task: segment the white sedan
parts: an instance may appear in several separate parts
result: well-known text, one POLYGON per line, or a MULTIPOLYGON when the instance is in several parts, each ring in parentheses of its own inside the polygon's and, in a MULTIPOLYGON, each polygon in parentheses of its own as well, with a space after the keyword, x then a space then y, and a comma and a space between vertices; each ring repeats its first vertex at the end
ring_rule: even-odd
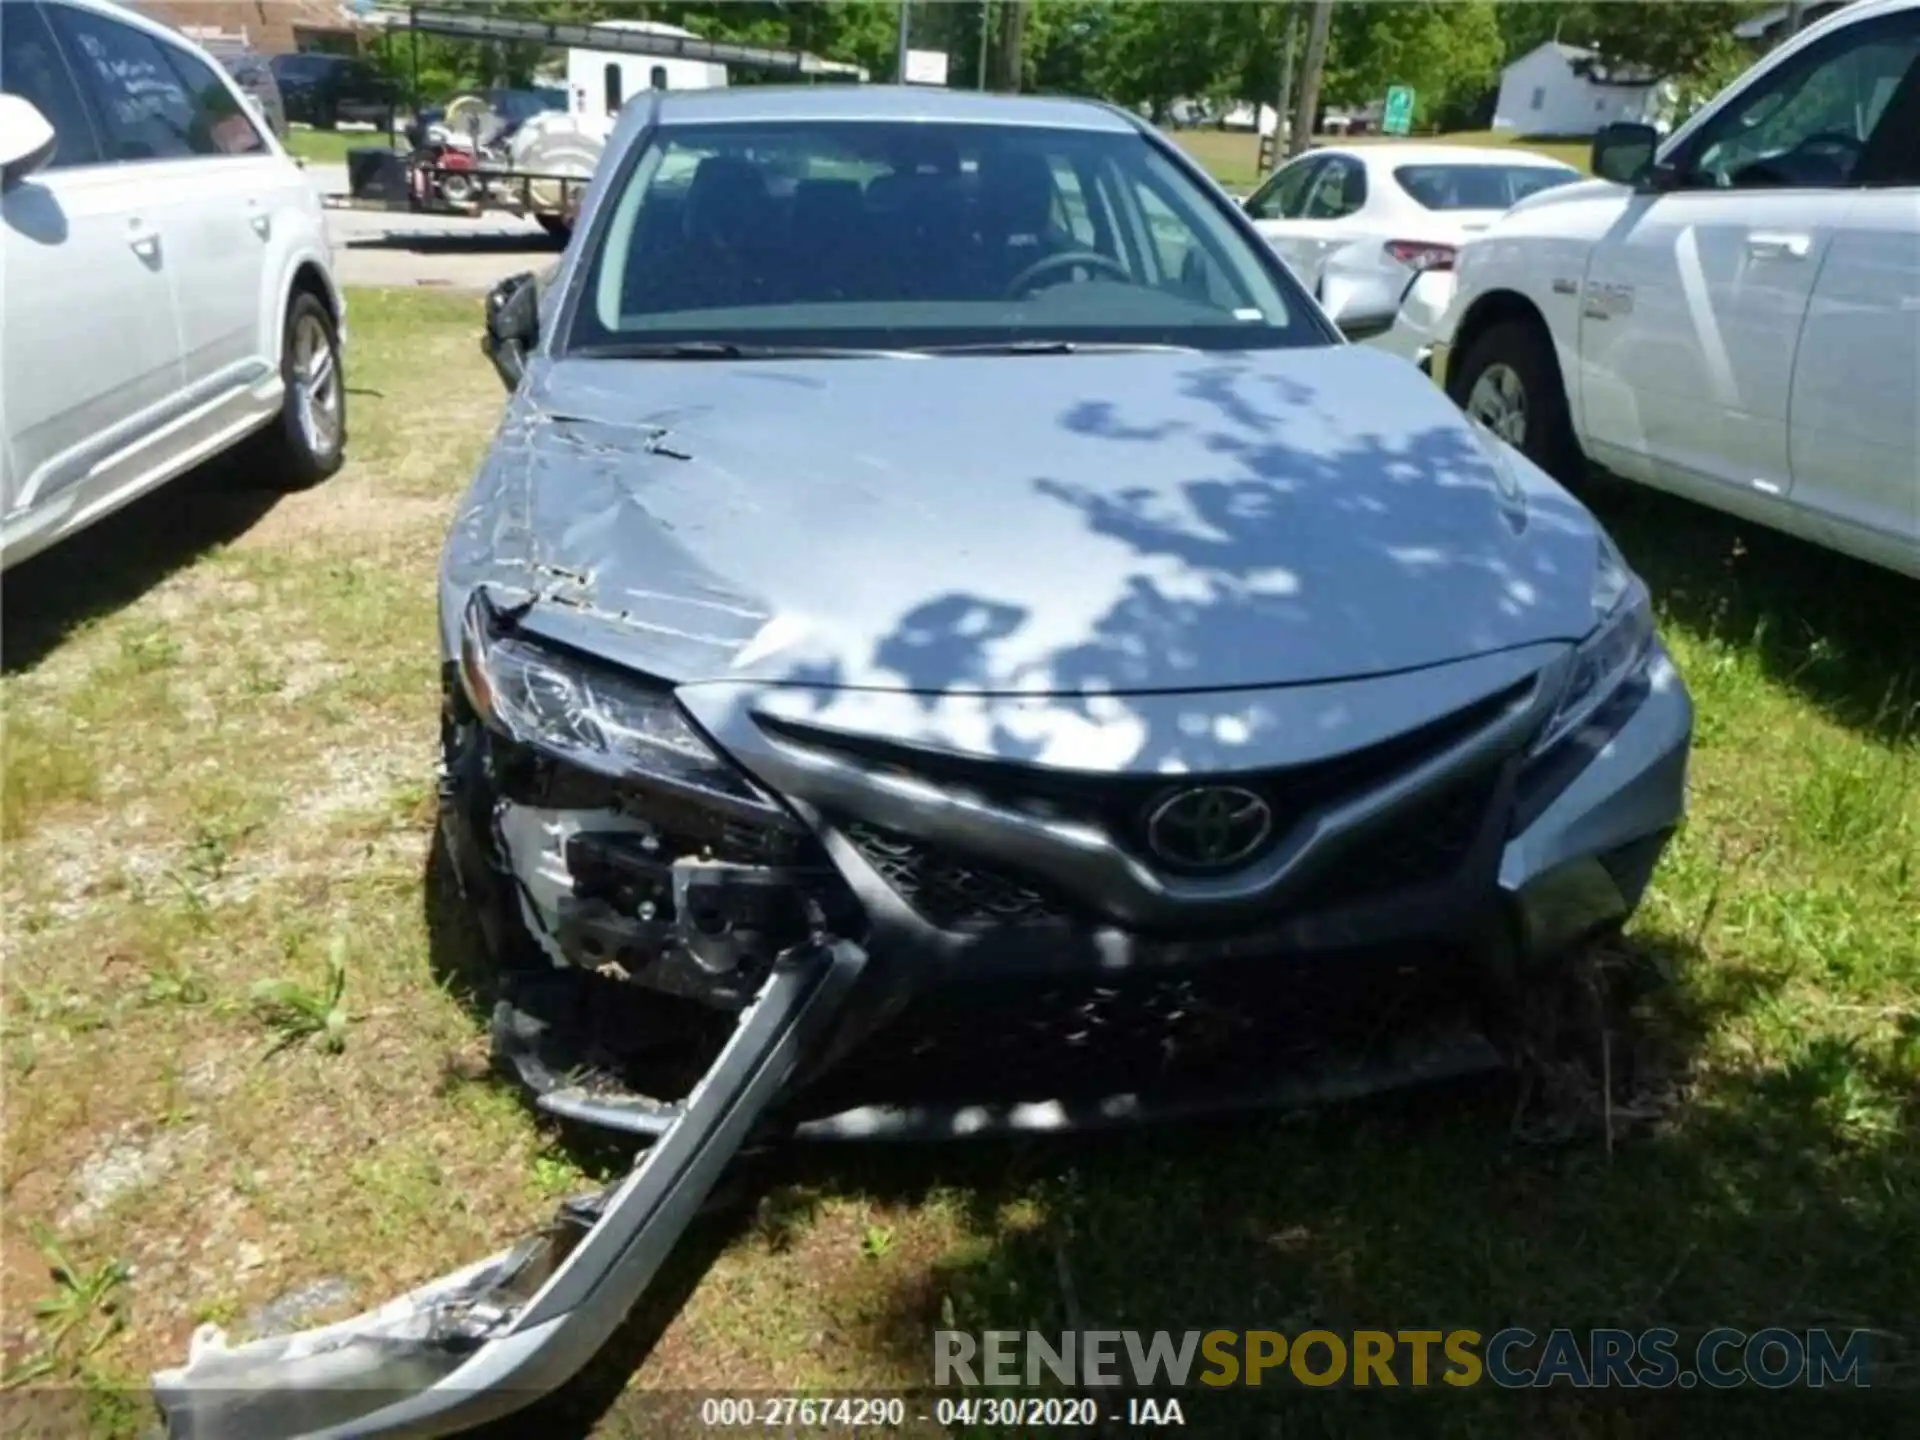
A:
MULTIPOLYGON (((1395 309, 1406 298, 1415 319, 1429 311, 1436 324, 1452 295, 1444 279, 1461 244, 1527 195, 1582 179, 1579 170, 1550 157, 1518 149, 1399 143, 1379 143, 1312 150, 1279 169, 1243 205, 1256 227, 1307 286, 1329 305, 1357 290, 1390 290, 1395 309)), ((1402 321, 1377 341, 1414 359, 1431 337, 1423 326, 1402 321)))
POLYGON ((48 0, 32 5, 5 2, 0 34, 0 373, 0 569, 29 557, 221 451, 245 442, 254 447, 249 473, 279 485, 311 484, 339 467, 345 435, 341 297, 334 285, 319 196, 223 70, 178 33, 104 0, 48 0))

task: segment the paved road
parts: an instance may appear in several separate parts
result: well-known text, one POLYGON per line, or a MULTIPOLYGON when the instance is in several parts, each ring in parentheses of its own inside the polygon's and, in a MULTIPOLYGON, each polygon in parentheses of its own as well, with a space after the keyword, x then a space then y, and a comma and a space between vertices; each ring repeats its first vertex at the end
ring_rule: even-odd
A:
MULTIPOLYGON (((497 212, 480 219, 390 212, 337 209, 328 211, 328 231, 334 250, 336 281, 347 286, 424 286, 482 291, 509 274, 547 267, 556 257, 560 248, 536 223, 497 212)), ((347 185, 344 165, 309 165, 308 174, 321 194, 345 194, 347 185)))

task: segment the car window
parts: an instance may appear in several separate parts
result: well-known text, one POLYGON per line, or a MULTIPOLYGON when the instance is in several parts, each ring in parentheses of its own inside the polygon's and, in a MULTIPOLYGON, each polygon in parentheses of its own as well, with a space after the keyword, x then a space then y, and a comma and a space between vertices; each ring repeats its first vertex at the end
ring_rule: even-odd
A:
POLYGON ((74 77, 37 7, 9 6, 4 23, 0 25, 0 89, 30 101, 54 128, 57 146, 46 167, 52 169, 96 163, 102 158, 99 143, 74 77))
POLYGON ((96 13, 62 6, 50 10, 64 49, 93 104, 105 158, 119 162, 184 158, 207 152, 196 147, 209 142, 195 133, 200 113, 158 41, 143 32, 96 13))
POLYGON ((610 184, 602 222, 588 239, 583 294, 563 351, 692 340, 899 348, 1047 340, 1171 343, 1219 349, 1326 343, 1327 336, 1281 271, 1213 196, 1139 132, 872 120, 669 126, 650 134, 610 184))
POLYGON ((1050 162, 1054 184, 1055 202, 1053 210, 1053 223, 1063 232, 1069 234, 1082 245, 1091 247, 1097 243, 1097 237, 1091 209, 1078 177, 1067 158, 1055 155, 1050 162))
POLYGON ((1313 185, 1302 211, 1303 218, 1319 220, 1342 218, 1359 210, 1366 200, 1366 183, 1364 171, 1358 162, 1344 157, 1331 157, 1326 163, 1313 185))
POLYGON ((1920 11, 1902 10, 1875 21, 1860 22, 1836 32, 1761 79, 1712 117, 1690 144, 1691 163, 1682 166, 1689 184, 1718 188, 1828 188, 1852 185, 1860 160, 1902 80, 1920 56, 1920 11))
POLYGON ((1295 219, 1300 217, 1311 179, 1323 162, 1317 157, 1297 160, 1277 171, 1246 203, 1246 211, 1252 218, 1263 220, 1295 219))
POLYGON ((192 99, 194 114, 190 135, 195 154, 242 155, 269 153, 269 147, 243 104, 212 67, 178 46, 163 46, 167 58, 192 99))
POLYGON ((1867 186, 1920 186, 1920 60, 1916 60, 1878 120, 1873 136, 1856 172, 1858 182, 1867 186))
POLYGON ((1556 166, 1436 163, 1401 166, 1392 171, 1395 182, 1414 201, 1428 210, 1505 210, 1531 194, 1581 179, 1577 171, 1556 166))

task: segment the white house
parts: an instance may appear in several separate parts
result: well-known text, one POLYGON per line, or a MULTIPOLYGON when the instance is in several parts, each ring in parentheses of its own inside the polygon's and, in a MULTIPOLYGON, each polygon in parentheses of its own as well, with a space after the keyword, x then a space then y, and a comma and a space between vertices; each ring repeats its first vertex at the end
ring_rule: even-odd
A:
POLYGON ((1655 76, 1641 72, 1610 72, 1591 50, 1550 40, 1504 67, 1492 128, 1534 135, 1589 135, 1608 123, 1627 121, 1658 124, 1668 104, 1667 87, 1655 76))

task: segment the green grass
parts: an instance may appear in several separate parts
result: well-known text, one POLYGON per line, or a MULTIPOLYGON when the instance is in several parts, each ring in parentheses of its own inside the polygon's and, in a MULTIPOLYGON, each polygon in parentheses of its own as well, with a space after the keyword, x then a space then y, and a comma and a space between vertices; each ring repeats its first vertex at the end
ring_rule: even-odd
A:
POLYGON ((348 151, 355 148, 388 146, 389 138, 385 130, 350 130, 322 131, 303 125, 293 125, 282 142, 286 150, 296 158, 315 164, 341 165, 346 163, 348 151))
MULTIPOLYGON (((1209 130, 1179 130, 1170 135, 1224 185, 1237 189, 1251 189, 1263 178, 1258 167, 1259 138, 1250 133, 1209 130)), ((1347 137, 1321 136, 1317 143, 1328 145, 1364 145, 1410 143, 1441 143, 1480 146, 1511 146, 1556 158, 1585 172, 1589 169, 1590 141, 1583 139, 1536 139, 1505 131, 1477 131, 1414 137, 1410 142, 1382 136, 1347 137)))
MULTIPOLYGON (((1329 1110, 1074 1141, 784 1153, 752 1172, 758 1199, 696 1232, 606 1365, 638 1386, 864 1390, 925 1380, 933 1326, 1188 1328, 1839 1324, 1920 1338, 1920 666, 1920 587, 1645 492, 1602 486, 1593 501, 1658 594, 1665 634, 1699 706, 1691 812, 1622 948, 1675 981, 1610 1021, 1608 1054, 1645 1092, 1622 1098, 1611 1148, 1591 1129, 1558 1146, 1523 1141, 1506 1085, 1469 1086, 1329 1110)), ((500 389, 474 348, 479 302, 400 291, 353 294, 352 462, 323 487, 276 500, 214 476, 170 492, 6 577, 5 1082, 4 1361, 70 1406, 57 1433, 137 1434, 146 1419, 130 1390, 210 1316, 229 1321, 298 1286, 336 1278, 364 1305, 489 1251, 548 1213, 554 1197, 619 1171, 621 1158, 543 1127, 485 1070, 484 1020, 466 1000, 458 913, 427 869, 435 730, 434 561, 453 499, 486 444, 500 389)), ((1318 1393, 1268 1393, 1258 1408, 1195 1397, 1195 1434, 1850 1436, 1898 1433, 1877 1409, 1743 1394, 1698 1403, 1478 1390, 1409 1410, 1318 1393)))

